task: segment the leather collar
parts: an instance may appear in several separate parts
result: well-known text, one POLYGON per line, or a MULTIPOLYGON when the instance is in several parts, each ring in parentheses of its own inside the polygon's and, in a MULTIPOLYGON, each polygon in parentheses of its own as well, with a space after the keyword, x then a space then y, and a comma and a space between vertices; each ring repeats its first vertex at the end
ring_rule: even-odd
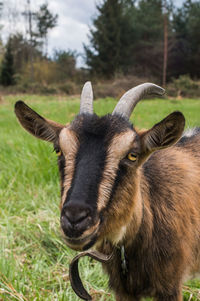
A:
MULTIPOLYGON (((88 256, 102 263, 107 264, 111 261, 112 261, 114 254, 114 249, 113 251, 110 255, 106 255, 101 253, 97 251, 87 251, 79 253, 72 261, 69 267, 69 276, 71 284, 72 287, 74 291, 81 299, 86 300, 92 300, 92 298, 85 289, 80 278, 79 273, 78 266, 78 262, 81 257, 88 256)), ((123 244, 120 248, 118 245, 117 249, 120 250, 120 255, 121 265, 123 276, 127 276, 126 275, 128 271, 124 245, 123 244)))

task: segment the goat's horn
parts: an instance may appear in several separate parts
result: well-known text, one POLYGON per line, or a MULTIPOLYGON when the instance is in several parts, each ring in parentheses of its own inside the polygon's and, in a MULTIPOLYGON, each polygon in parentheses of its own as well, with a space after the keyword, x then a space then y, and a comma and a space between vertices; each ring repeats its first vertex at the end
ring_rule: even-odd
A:
POLYGON ((89 81, 84 84, 81 95, 80 108, 80 113, 88 113, 93 114, 93 94, 91 82, 90 83, 89 81))
POLYGON ((164 89, 154 84, 150 83, 146 83, 139 85, 127 91, 121 98, 118 102, 112 114, 119 114, 129 119, 132 112, 137 103, 141 100, 144 96, 153 94, 161 96, 165 93, 164 89))

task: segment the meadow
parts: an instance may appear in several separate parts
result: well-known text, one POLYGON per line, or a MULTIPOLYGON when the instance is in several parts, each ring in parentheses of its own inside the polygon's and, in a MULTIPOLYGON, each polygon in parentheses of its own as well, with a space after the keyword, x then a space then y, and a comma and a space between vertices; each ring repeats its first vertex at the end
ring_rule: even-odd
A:
MULTIPOLYGON (((69 98, 58 96, 17 95, 15 96, 5 96, 0 104, 0 301, 10 300, 31 301, 76 301, 80 300, 71 289, 68 274, 68 265, 76 253, 66 246, 61 236, 59 222, 59 177, 57 167, 57 158, 52 146, 46 142, 38 140, 24 131, 18 123, 14 114, 14 102, 21 98, 40 114, 61 123, 70 122, 79 111, 79 98, 69 98)), ((136 108, 131 118, 135 126, 142 128, 149 128, 159 121, 172 111, 179 110, 184 113, 187 122, 186 127, 200 126, 200 100, 190 99, 179 100, 167 99, 143 100, 136 108)), ((106 275, 102 272, 100 264, 84 257, 80 262, 81 277, 87 290, 92 294, 93 300, 106 301, 114 300, 113 294, 109 292, 107 284, 108 280, 106 275)), ((184 300, 200 300, 200 280, 194 280, 184 285, 184 300)), ((115 99, 107 98, 95 101, 94 106, 96 112, 101 115, 112 111, 116 103, 115 99)))

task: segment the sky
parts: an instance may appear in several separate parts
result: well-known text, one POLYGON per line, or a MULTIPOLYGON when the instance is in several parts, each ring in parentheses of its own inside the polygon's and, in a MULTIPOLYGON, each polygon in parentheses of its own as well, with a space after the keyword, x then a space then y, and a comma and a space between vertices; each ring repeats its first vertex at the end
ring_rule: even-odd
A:
MULTIPOLYGON (((88 37, 89 33, 89 29, 96 14, 96 4, 100 2, 100 0, 49 0, 49 8, 51 8, 53 13, 54 11, 59 15, 58 26, 51 31, 49 37, 49 49, 51 53, 55 47, 65 49, 69 48, 75 50, 79 53, 83 53, 83 43, 89 44, 89 40, 88 37)), ((174 4, 178 6, 182 4, 183 0, 173 0, 174 4)), ((80 58, 77 64, 83 64, 82 59, 80 58)))
MULTIPOLYGON (((88 38, 90 26, 92 25, 92 19, 94 19, 96 15, 96 4, 101 2, 103 0, 35 0, 31 0, 32 8, 33 9, 37 10, 41 4, 48 2, 50 11, 55 14, 59 14, 58 23, 56 27, 50 31, 49 36, 49 55, 52 55, 54 49, 59 49, 68 50, 66 49, 74 50, 78 53, 83 53, 83 43, 89 44, 89 40, 88 38)), ((26 10, 26 4, 27 0, 4 0, 6 4, 4 7, 4 17, 2 21, 3 29, 3 40, 6 40, 8 33, 16 31, 16 30, 24 32, 27 30, 25 25, 24 18, 21 13, 26 10)), ((183 0, 173 0, 174 4, 178 6, 182 4, 183 0)), ((82 65, 83 61, 80 56, 78 60, 78 65, 82 65)))
MULTIPOLYGON (((49 36, 49 49, 51 53, 55 47, 60 48, 76 50, 79 53, 83 53, 83 43, 88 44, 89 42, 88 36, 89 34, 89 29, 92 24, 92 20, 95 16, 96 10, 96 0, 50 0, 49 3, 49 7, 52 11, 56 12, 59 16, 58 22, 58 26, 54 28, 51 32, 49 36)), ((81 58, 79 62, 81 64, 81 58)))

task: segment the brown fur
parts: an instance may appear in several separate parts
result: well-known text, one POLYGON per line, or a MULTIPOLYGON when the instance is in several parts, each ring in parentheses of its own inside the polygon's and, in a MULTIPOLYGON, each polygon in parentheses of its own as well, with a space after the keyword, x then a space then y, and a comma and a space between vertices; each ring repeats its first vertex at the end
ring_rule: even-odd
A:
MULTIPOLYGON (((65 163, 62 192, 61 210, 74 176, 75 163, 80 141, 83 136, 86 145, 90 140, 90 146, 94 147, 94 136, 99 148, 106 147, 106 159, 102 175, 97 191, 93 197, 97 197, 97 211, 93 206, 93 216, 86 216, 90 222, 75 239, 81 237, 80 244, 72 245, 68 242, 69 247, 79 250, 88 247, 88 243, 96 244, 97 249, 106 254, 114 253, 113 261, 103 267, 109 275, 111 289, 115 292, 117 301, 137 301, 146 296, 153 297, 158 301, 178 301, 182 300, 181 290, 182 284, 188 277, 192 277, 200 271, 200 149, 200 129, 195 130, 192 135, 186 136, 177 142, 182 134, 184 126, 184 116, 179 112, 175 112, 169 115, 150 130, 138 132, 121 116, 109 115, 102 118, 92 115, 79 115, 68 128, 46 120, 20 101, 14 107, 19 120, 23 127, 36 137, 53 142, 62 152, 61 164, 65 163), (120 248, 124 245, 128 270, 124 276, 122 270, 120 248), (129 151, 138 153, 136 162, 132 163, 126 158, 129 151), (104 141, 102 137, 109 142, 100 145, 98 141, 104 141)), ((82 186, 82 191, 75 190, 82 193, 88 183, 84 182, 82 186)), ((92 154, 95 168, 96 152, 92 154)), ((84 172, 82 177, 77 183, 78 188, 84 176, 84 172)), ((65 212, 61 211, 62 217, 65 217, 65 212)), ((93 198, 90 205, 94 205, 93 198)))
POLYGON ((99 187, 98 200, 97 202, 98 206, 98 210, 100 211, 106 206, 106 202, 109 198, 116 175, 118 167, 119 162, 126 154, 131 147, 134 140, 134 136, 135 136, 134 132, 130 130, 130 131, 123 133, 118 134, 114 136, 108 150, 106 166, 105 167, 104 172, 101 183, 100 183, 99 187), (121 143, 123 140, 123 144, 121 143))
POLYGON ((62 208, 64 202, 68 191, 71 185, 72 179, 73 179, 75 158, 79 143, 78 142, 77 138, 74 133, 69 129, 71 128, 63 128, 59 136, 59 143, 65 157, 65 177, 63 183, 63 192, 61 200, 60 208, 62 208))
MULTIPOLYGON (((114 197, 115 209, 114 215, 107 211, 108 218, 104 232, 104 239, 98 249, 103 252, 109 254, 114 247, 115 251, 115 256, 112 263, 104 267, 108 272, 110 279, 110 284, 117 296, 117 300, 129 301, 138 300, 142 297, 148 296, 155 297, 156 300, 182 300, 181 290, 182 282, 190 276, 192 276, 200 270, 200 189, 199 185, 200 173, 200 152, 194 152, 191 143, 185 149, 179 146, 175 146, 168 149, 155 152, 145 164, 139 170, 137 175, 133 175, 131 184, 129 175, 124 181, 118 189, 114 197), (128 261, 129 271, 124 279, 122 276, 119 251, 115 249, 111 238, 113 237, 117 228, 126 226, 126 232, 123 239, 120 243, 124 244, 128 261), (149 180, 146 170, 151 163, 155 177, 149 180), (143 216, 141 217, 135 207, 141 208, 143 203, 143 216), (123 199, 123 203, 118 204, 119 195, 123 199), (133 186, 135 190, 139 190, 139 193, 133 195, 133 186), (118 216, 124 216, 124 219, 118 219, 118 216), (109 240, 109 244, 104 242, 109 240)), ((194 150, 197 149, 200 142, 200 136, 193 140, 194 150)))

